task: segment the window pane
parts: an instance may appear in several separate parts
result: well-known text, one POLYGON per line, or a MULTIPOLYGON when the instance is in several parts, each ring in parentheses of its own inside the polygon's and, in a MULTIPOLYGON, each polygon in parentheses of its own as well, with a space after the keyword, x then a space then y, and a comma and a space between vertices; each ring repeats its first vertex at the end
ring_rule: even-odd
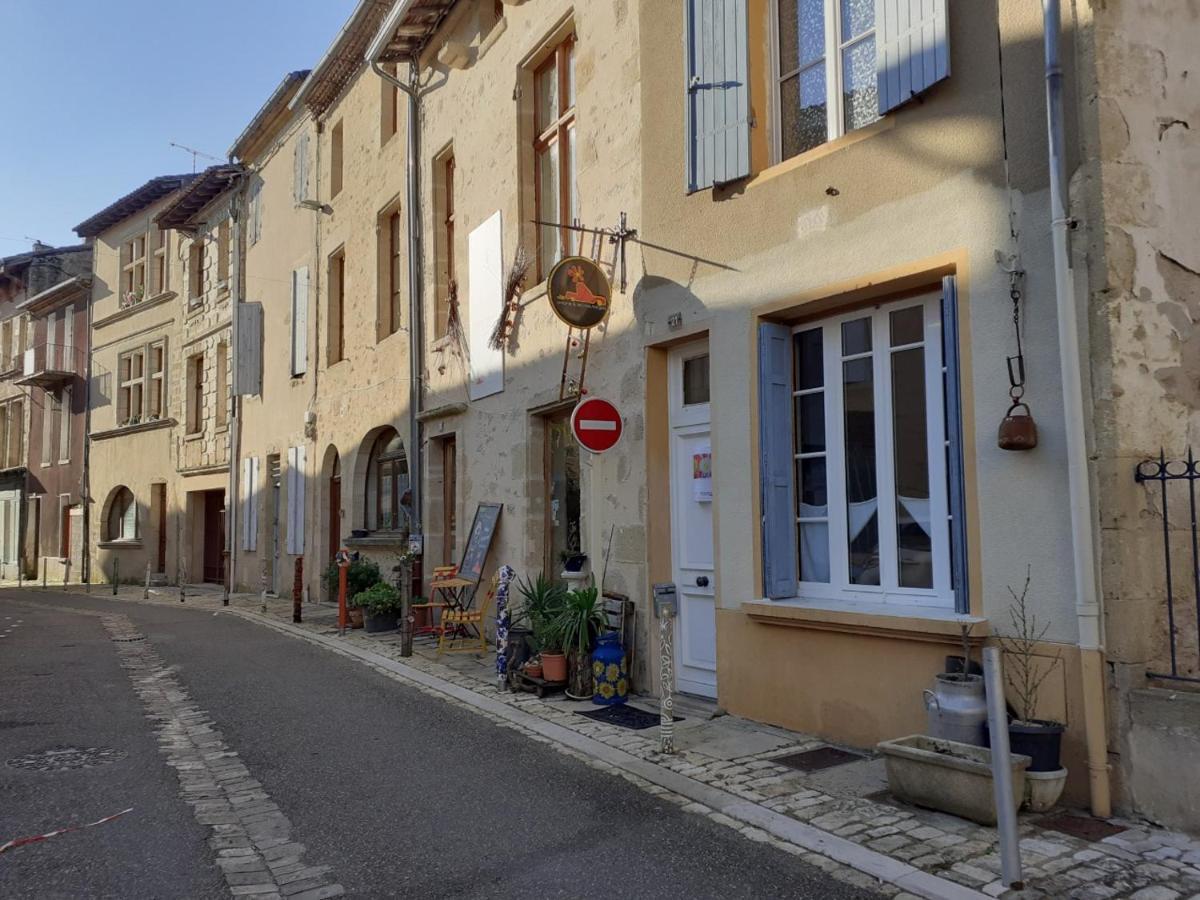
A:
POLYGON ((817 64, 781 83, 780 90, 782 145, 782 157, 786 159, 818 146, 827 140, 826 88, 824 64, 817 64))
POLYGON ((843 78, 844 126, 847 132, 872 123, 878 119, 878 89, 876 71, 875 39, 873 35, 842 51, 843 78))
POLYGON ((842 356, 851 356, 872 351, 872 343, 871 322, 870 318, 863 318, 842 323, 842 356))
POLYGON ((378 518, 377 529, 389 529, 393 527, 392 512, 392 464, 388 462, 380 463, 379 470, 378 503, 378 518))
POLYGON ((558 79, 556 66, 553 60, 536 75, 536 125, 539 133, 558 118, 558 79))
POLYGON ((897 542, 899 561, 899 583, 902 587, 933 588, 929 469, 924 375, 925 357, 923 348, 913 348, 892 354, 892 392, 897 524, 897 542))
POLYGON ((924 339, 924 317, 922 307, 916 306, 891 312, 889 317, 891 346, 896 347, 916 343, 922 343, 924 339))
POLYGON ((873 28, 875 23, 875 0, 840 0, 841 12, 841 38, 844 43, 873 28))
POLYGON ((804 390, 823 386, 822 331, 820 327, 796 333, 794 337, 795 369, 795 390, 804 390))
POLYGON ((826 451, 825 419, 824 408, 825 396, 823 392, 801 395, 795 398, 795 439, 796 453, 817 453, 826 451))
POLYGON ((811 583, 829 583, 830 579, 828 522, 802 522, 799 526, 798 537, 799 541, 800 581, 811 583))
MULTIPOLYGON (((560 214, 558 205, 559 195, 558 144, 553 143, 539 154, 537 159, 538 177, 538 219, 544 222, 559 222, 560 214)), ((560 236, 558 228, 550 225, 540 226, 542 273, 547 273, 559 257, 560 236)))
POLYGON ((708 403, 710 395, 709 372, 709 356, 707 354, 684 360, 682 367, 683 405, 691 405, 708 403))
POLYGON ((843 380, 849 569, 850 584, 875 585, 880 584, 878 514, 873 363, 870 357, 843 362, 843 380))
POLYGON ((797 473, 800 501, 798 512, 800 518, 823 517, 828 516, 828 508, 826 470, 826 460, 822 457, 798 460, 797 465, 797 473))
POLYGON ((825 35, 824 0, 779 0, 779 38, 781 75, 809 64, 824 57, 825 35))
POLYGON ((566 188, 568 194, 566 207, 569 211, 569 221, 562 224, 573 224, 580 219, 577 185, 576 131, 573 124, 568 128, 567 155, 566 163, 568 176, 566 188))

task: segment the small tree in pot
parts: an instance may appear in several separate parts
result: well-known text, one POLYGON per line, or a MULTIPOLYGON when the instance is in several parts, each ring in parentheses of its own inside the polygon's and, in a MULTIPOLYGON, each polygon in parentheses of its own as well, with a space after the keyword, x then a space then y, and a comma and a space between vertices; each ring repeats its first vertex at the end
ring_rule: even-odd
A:
POLYGON ((559 619, 567 594, 563 588, 546 577, 542 572, 534 580, 524 579, 518 583, 518 592, 522 599, 521 606, 512 616, 509 632, 510 647, 515 653, 509 660, 510 668, 521 664, 525 660, 517 658, 516 636, 521 636, 526 629, 535 650, 542 655, 543 678, 549 682, 563 682, 567 680, 567 666, 563 648, 562 631, 559 619))
POLYGON ((571 591, 567 595, 565 605, 560 615, 563 646, 568 656, 568 696, 578 699, 590 699, 592 694, 591 652, 597 638, 603 631, 606 625, 598 587, 592 586, 571 591))
POLYGON ((1029 566, 1020 594, 1008 587, 1012 600, 1009 610, 1012 635, 997 637, 1005 653, 1006 663, 1016 717, 1009 722, 1010 746, 1012 752, 1029 756, 1032 760, 1028 773, 1033 780, 1033 795, 1029 804, 1035 808, 1048 808, 1055 802, 1065 782, 1067 772, 1061 765, 1061 738, 1065 728, 1064 723, 1037 718, 1040 689, 1059 658, 1058 650, 1049 655, 1036 652, 1051 627, 1049 622, 1041 624, 1027 602, 1031 576, 1029 566), (1044 781, 1045 786, 1040 792, 1037 787, 1044 781))

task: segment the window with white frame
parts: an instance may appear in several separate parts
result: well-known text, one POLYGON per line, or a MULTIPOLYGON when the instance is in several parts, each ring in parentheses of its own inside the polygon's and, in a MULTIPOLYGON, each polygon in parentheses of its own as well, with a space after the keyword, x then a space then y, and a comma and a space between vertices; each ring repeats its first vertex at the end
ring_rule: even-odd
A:
POLYGON ((940 297, 901 300, 793 328, 793 436, 798 577, 802 597, 954 607, 951 567, 952 527, 948 486, 940 297))
POLYGON ((561 42, 534 72, 534 105, 535 137, 533 142, 535 203, 538 221, 558 224, 540 225, 537 231, 537 260, 540 277, 544 278, 570 245, 572 233, 567 227, 580 217, 576 184, 575 133, 576 115, 574 34, 561 42))
POLYGON ((121 354, 118 359, 117 426, 128 425, 161 418, 165 413, 165 341, 160 340, 121 354))
POLYGON ((778 111, 775 149, 778 160, 785 160, 879 119, 879 102, 876 65, 875 0, 775 0, 774 24, 776 57, 774 102, 778 111))
POLYGON ((144 296, 145 288, 146 264, 146 234, 140 234, 124 244, 122 250, 122 281, 123 295, 126 303, 136 302, 144 296))
POLYGON ((138 521, 136 500, 129 487, 120 486, 114 490, 109 506, 109 512, 105 523, 107 541, 136 541, 138 537, 138 521))
POLYGON ((152 292, 157 293, 169 290, 169 270, 168 266, 169 252, 169 240, 170 232, 166 230, 155 229, 152 234, 154 242, 153 257, 153 267, 152 292))

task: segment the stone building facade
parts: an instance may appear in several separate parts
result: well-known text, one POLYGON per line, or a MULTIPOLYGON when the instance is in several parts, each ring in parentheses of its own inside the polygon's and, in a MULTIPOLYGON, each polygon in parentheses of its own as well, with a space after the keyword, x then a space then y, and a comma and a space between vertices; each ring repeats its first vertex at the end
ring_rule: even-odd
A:
MULTIPOLYGON (((154 557, 139 528, 123 531, 119 470, 154 526, 163 577, 207 578, 213 529, 230 544, 234 588, 284 592, 301 556, 309 599, 327 596, 320 575, 341 545, 390 565, 418 534, 425 568, 459 562, 478 503, 504 508, 482 579, 507 563, 523 575, 586 580, 634 604, 634 689, 661 692, 653 585, 676 585, 675 687, 735 713, 861 747, 926 728, 923 693, 967 634, 973 651, 1012 632, 1013 597, 1029 577, 1028 601, 1042 625, 1032 664, 1047 675, 1033 716, 1063 722, 1068 801, 1188 825, 1200 801, 1160 776, 1194 768, 1200 744, 1191 704, 1200 632, 1183 568, 1168 604, 1159 495, 1132 474, 1144 458, 1186 456, 1197 399, 1190 355, 1200 255, 1183 185, 1200 169, 1189 134, 1198 112, 1184 85, 1198 15, 1136 15, 1123 4, 1065 3, 1060 15, 1069 242, 1066 258, 1055 260, 1042 15, 1035 6, 1004 0, 968 15, 944 2, 916 4, 922 29, 874 19, 875 5, 756 0, 571 4, 557 0, 362 0, 314 69, 288 75, 233 146, 228 180, 155 180, 80 227, 95 242, 93 451, 100 560, 138 571, 154 557), (551 310, 547 274, 566 255, 596 259, 612 285, 606 318, 588 334, 570 327, 551 310), (126 353, 161 341, 170 348, 158 418, 135 420, 114 396, 126 353), (169 284, 123 308, 118 299, 137 234, 159 247, 149 221, 170 222, 169 284), (616 403, 625 429, 614 450, 591 456, 571 437, 570 416, 582 394, 616 403), (997 446, 1022 351, 1021 398, 1038 423, 1038 447, 1018 453, 997 446), (1099 592, 1086 597, 1074 563, 1095 527, 1099 592), (519 255, 532 262, 505 321, 505 280, 519 255), (1058 332, 1074 308, 1083 363, 1076 367, 1058 332), (1071 518, 1081 465, 1093 498, 1079 522, 1071 518), (1086 446, 1077 445, 1069 400, 1083 402, 1086 446), (240 331, 241 305, 262 311, 257 326, 240 331), (564 559, 581 557, 583 573, 563 575, 564 559)), ((1190 565, 1188 517, 1171 513, 1175 564, 1190 565)))
POLYGON ((77 578, 82 569, 86 538, 83 525, 84 468, 83 459, 86 424, 86 371, 91 261, 91 248, 86 245, 56 248, 38 244, 31 252, 0 260, 0 367, 4 368, 0 390, 0 444, 4 469, 0 473, 0 534, 0 571, 6 577, 40 577, 60 581, 72 570, 77 578))

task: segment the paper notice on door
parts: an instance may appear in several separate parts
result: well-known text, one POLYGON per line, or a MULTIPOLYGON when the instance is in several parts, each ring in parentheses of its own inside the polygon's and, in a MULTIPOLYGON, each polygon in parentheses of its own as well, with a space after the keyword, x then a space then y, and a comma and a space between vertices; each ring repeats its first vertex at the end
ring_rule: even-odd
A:
POLYGON ((711 502, 713 499, 711 459, 711 446, 706 444, 698 447, 692 456, 692 476, 693 498, 695 502, 711 502))

